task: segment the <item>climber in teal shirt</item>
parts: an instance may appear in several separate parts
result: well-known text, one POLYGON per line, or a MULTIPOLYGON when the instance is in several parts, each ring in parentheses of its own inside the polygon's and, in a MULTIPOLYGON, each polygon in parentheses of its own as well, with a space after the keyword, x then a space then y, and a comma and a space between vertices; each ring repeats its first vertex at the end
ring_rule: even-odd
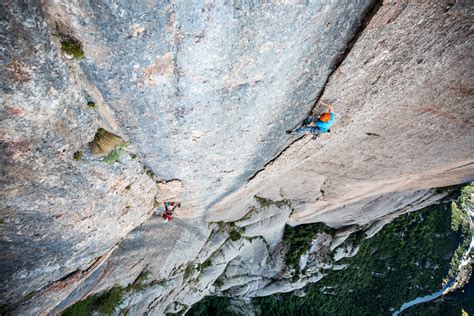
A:
POLYGON ((323 113, 318 117, 314 115, 308 118, 304 122, 305 126, 297 128, 294 132, 297 134, 310 133, 316 135, 329 132, 331 127, 334 122, 334 116, 335 118, 333 106, 322 101, 319 102, 328 108, 328 112, 323 113))

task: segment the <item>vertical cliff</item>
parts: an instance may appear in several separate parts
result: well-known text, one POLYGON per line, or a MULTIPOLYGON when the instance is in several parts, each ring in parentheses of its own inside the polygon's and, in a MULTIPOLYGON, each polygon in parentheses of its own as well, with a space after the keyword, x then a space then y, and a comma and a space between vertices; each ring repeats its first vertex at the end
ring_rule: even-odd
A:
MULTIPOLYGON (((1 304, 11 313, 34 314, 61 311, 82 298, 121 286, 121 308, 137 313, 181 312, 210 292, 234 288, 236 295, 257 296, 292 290, 323 276, 309 273, 295 284, 283 261, 282 237, 285 224, 323 222, 336 231, 320 243, 330 248, 363 226, 366 234, 373 234, 398 214, 423 207, 444 196, 432 188, 465 182, 473 178, 472 63, 471 4, 459 2, 407 3, 367 1, 282 1, 275 4, 246 1, 190 2, 86 1, 78 3, 32 1, 6 1, 1 4, 2 80, 2 127, 1 304), (294 138, 283 131, 299 125, 320 97, 336 104, 336 122, 331 133, 314 140, 294 138), (155 214, 164 200, 181 201, 175 222, 164 224, 155 214), (119 137, 117 143, 105 142, 103 129, 119 137)), ((350 249, 344 249, 339 256, 353 255, 350 249)))

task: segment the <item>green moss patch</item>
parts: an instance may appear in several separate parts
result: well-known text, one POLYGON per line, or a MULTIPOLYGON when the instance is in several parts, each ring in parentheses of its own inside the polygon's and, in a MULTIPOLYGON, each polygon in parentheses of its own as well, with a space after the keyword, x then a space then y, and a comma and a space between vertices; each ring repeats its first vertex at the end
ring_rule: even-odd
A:
POLYGON ((190 279, 193 274, 195 270, 195 268, 193 264, 191 263, 187 265, 184 272, 184 280, 186 280, 190 279))
POLYGON ((124 150, 123 148, 119 146, 113 150, 104 158, 104 162, 111 164, 115 163, 119 161, 121 157, 124 152, 124 150))
POLYGON ((219 288, 223 286, 224 284, 223 280, 220 278, 218 278, 214 283, 213 285, 217 288, 219 288))
POLYGON ((209 258, 201 264, 198 265, 198 270, 201 271, 208 267, 212 266, 212 262, 210 258, 209 258))
POLYGON ((83 154, 82 151, 77 151, 75 152, 74 152, 73 156, 74 160, 78 160, 77 161, 81 160, 83 154))
POLYGON ((230 239, 233 241, 238 241, 242 237, 240 232, 238 232, 238 231, 234 229, 230 231, 229 236, 230 234, 230 239))
POLYGON ((81 42, 77 39, 71 36, 67 35, 63 35, 62 37, 63 37, 61 41, 61 47, 62 51, 70 56, 78 60, 84 59, 85 57, 84 51, 83 51, 81 42))
POLYGON ((148 177, 153 180, 155 180, 156 177, 154 173, 151 169, 145 168, 145 172, 148 177))
POLYGON ((275 201, 261 197, 255 195, 254 197, 257 202, 259 203, 261 208, 267 207, 273 205, 277 206, 278 207, 286 206, 290 206, 290 202, 287 200, 275 201))
POLYGON ((217 222, 219 229, 220 232, 225 232, 226 227, 226 223, 222 221, 218 221, 220 222, 217 222))

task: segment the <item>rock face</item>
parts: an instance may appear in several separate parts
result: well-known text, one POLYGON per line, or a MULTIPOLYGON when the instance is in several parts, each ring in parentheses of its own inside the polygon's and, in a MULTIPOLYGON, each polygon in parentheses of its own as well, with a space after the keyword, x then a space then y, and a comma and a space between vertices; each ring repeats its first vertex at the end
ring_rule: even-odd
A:
POLYGON ((50 25, 58 25, 59 30, 74 35, 82 42, 87 57, 79 66, 89 84, 97 88, 113 114, 116 126, 136 148, 136 152, 160 179, 180 179, 185 185, 178 198, 183 201, 182 216, 195 217, 228 192, 238 188, 271 158, 279 153, 288 141, 288 136, 282 132, 302 119, 314 102, 316 92, 322 88, 337 59, 355 33, 362 18, 373 2, 366 0, 346 5, 333 3, 260 5, 237 1, 234 5, 219 3, 198 3, 142 4, 126 1, 115 4, 66 4, 62 1, 52 1, 42 8, 48 16, 50 25))
POLYGON ((128 291, 118 309, 127 309, 133 314, 183 311, 209 293, 251 297, 298 289, 323 277, 320 268, 332 269, 309 251, 303 265, 307 272, 294 281, 294 271, 285 266, 281 239, 285 224, 324 222, 338 231, 320 243, 336 253, 338 258, 355 254, 356 248, 343 242, 353 227, 361 226, 369 237, 397 215, 428 205, 443 196, 432 188, 473 180, 472 54, 471 5, 449 1, 418 4, 368 1, 260 4, 252 2, 141 3, 132 1, 64 3, 60 1, 7 1, 1 5, 2 78, 2 130, 1 301, 6 311, 16 314, 58 313, 86 296, 133 283, 142 272, 150 276, 143 291, 128 291), (295 139, 283 132, 298 125, 320 97, 336 104, 336 122, 330 133, 311 141, 309 137, 295 139), (88 147, 99 127, 121 136, 127 144, 117 159, 93 154, 88 147), (176 220, 165 225, 154 213, 163 200, 181 201, 176 220), (66 37, 78 39, 86 56, 83 60, 72 59, 60 49, 66 37))
POLYGON ((331 133, 320 136, 316 142, 306 138, 300 139, 291 144, 284 152, 236 193, 225 198, 211 212, 210 219, 238 218, 245 208, 245 200, 257 195, 274 200, 287 199, 298 203, 290 223, 323 221, 336 227, 366 221, 388 210, 390 205, 403 206, 403 194, 397 193, 398 197, 392 196, 394 192, 404 192, 471 180, 473 172, 473 136, 464 132, 472 129, 472 74, 465 71, 472 64, 472 42, 466 30, 471 26, 464 23, 465 15, 472 11, 470 6, 396 4, 389 2, 381 7, 358 39, 340 67, 334 72, 325 88, 322 98, 335 103, 337 120, 331 133), (391 198, 401 201, 385 202, 391 198))
POLYGON ((153 209, 153 200, 157 190, 155 183, 145 176, 142 165, 127 154, 123 155, 121 163, 110 165, 91 155, 87 146, 97 129, 98 115, 87 106, 87 97, 78 82, 78 77, 73 69, 76 65, 69 65, 63 61, 56 46, 51 39, 51 31, 40 8, 15 2, 10 4, 4 3, 9 9, 2 8, 2 46, 6 52, 2 61, 4 77, 1 84, 2 92, 2 209, 1 280, 2 304, 15 302, 69 276, 77 278, 81 271, 86 271, 110 251, 120 240, 149 217, 153 209))

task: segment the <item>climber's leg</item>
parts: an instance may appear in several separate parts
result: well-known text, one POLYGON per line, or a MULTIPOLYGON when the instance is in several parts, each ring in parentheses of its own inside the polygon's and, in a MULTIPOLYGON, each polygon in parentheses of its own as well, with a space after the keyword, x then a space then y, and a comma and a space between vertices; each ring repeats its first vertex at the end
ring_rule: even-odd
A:
POLYGON ((300 127, 295 130, 295 133, 298 134, 308 133, 315 134, 315 135, 319 134, 319 129, 317 127, 311 126, 302 126, 304 127, 300 127))
POLYGON ((311 117, 306 118, 304 122, 302 123, 305 125, 310 125, 314 120, 313 116, 309 116, 311 117))

